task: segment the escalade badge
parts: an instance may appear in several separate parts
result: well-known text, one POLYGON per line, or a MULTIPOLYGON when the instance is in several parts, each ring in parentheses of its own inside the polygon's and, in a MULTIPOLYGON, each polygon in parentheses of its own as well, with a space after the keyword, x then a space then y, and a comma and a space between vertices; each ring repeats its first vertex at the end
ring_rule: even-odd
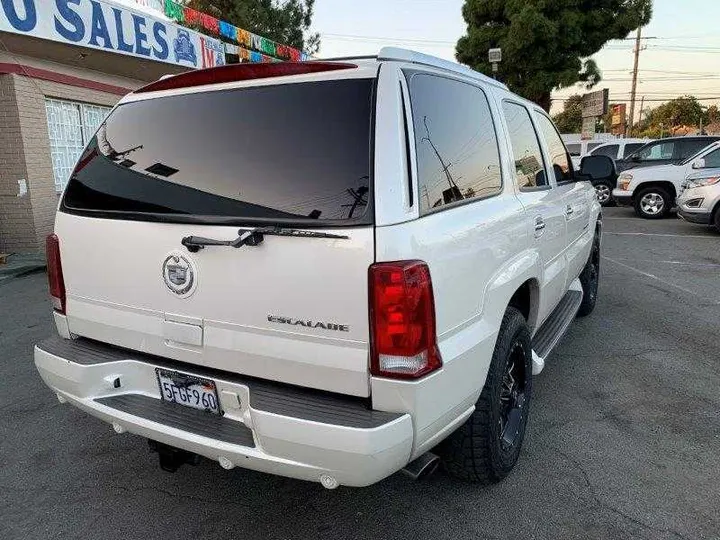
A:
POLYGON ((189 296, 194 292, 196 284, 196 273, 193 262, 180 253, 175 252, 167 256, 162 267, 163 277, 166 285, 170 291, 181 297, 185 298, 189 296))

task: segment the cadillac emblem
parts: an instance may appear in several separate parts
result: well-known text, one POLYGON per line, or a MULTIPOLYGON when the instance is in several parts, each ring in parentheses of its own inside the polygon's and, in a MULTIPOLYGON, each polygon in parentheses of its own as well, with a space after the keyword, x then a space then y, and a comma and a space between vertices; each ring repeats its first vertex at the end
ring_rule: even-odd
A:
POLYGON ((172 253, 163 261, 162 270, 164 281, 169 290, 175 294, 183 298, 190 296, 195 291, 196 281, 196 272, 193 264, 190 259, 179 253, 172 253))

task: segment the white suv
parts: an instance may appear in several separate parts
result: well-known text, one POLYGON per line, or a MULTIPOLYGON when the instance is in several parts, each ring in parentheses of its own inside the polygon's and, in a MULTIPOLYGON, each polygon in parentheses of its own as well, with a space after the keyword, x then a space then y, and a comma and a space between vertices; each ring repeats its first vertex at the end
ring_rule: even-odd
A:
POLYGON ((627 170, 618 176, 617 187, 611 194, 618 204, 633 206, 637 215, 647 219, 658 219, 666 217, 674 205, 676 198, 682 191, 682 187, 688 175, 699 169, 720 167, 720 140, 712 143, 684 161, 678 164, 666 164, 627 170))
POLYGON ((450 473, 472 481, 498 482, 514 467, 523 440, 532 392, 532 381, 576 314, 588 314, 596 303, 601 223, 593 186, 574 173, 560 136, 544 111, 491 79, 453 63, 391 47, 372 59, 227 66, 165 78, 124 98, 91 141, 69 179, 48 245, 49 277, 58 335, 37 345, 34 359, 40 374, 60 399, 110 423, 117 433, 130 432, 150 439, 167 471, 205 455, 227 469, 237 466, 317 482, 326 487, 369 485, 403 468, 417 476, 443 458, 450 473))

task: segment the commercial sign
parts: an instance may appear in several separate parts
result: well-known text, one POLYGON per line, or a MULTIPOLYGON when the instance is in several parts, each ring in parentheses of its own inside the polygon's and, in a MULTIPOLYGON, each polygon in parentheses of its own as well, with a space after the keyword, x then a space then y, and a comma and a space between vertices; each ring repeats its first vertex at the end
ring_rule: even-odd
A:
POLYGON ((583 140, 590 140, 594 138, 596 131, 596 117, 587 117, 582 119, 581 138, 583 140))
POLYGON ((606 89, 601 90, 583 95, 582 100, 582 118, 593 117, 597 117, 605 115, 608 109, 609 90, 606 89))
POLYGON ((212 67, 225 63, 224 52, 220 41, 179 26, 104 0, 0 0, 0 31, 23 35, 180 65, 193 68, 212 67))

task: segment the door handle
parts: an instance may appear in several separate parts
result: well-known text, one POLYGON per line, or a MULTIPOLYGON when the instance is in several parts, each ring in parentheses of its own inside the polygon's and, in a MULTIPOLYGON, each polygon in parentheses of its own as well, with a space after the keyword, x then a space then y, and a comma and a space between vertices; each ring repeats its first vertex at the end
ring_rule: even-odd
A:
POLYGON ((572 206, 571 205, 567 205, 566 210, 566 215, 568 218, 572 216, 574 212, 574 210, 572 206))
POLYGON ((535 228, 535 236, 538 237, 542 234, 546 226, 545 222, 541 216, 538 216, 535 221, 534 230, 535 228))

